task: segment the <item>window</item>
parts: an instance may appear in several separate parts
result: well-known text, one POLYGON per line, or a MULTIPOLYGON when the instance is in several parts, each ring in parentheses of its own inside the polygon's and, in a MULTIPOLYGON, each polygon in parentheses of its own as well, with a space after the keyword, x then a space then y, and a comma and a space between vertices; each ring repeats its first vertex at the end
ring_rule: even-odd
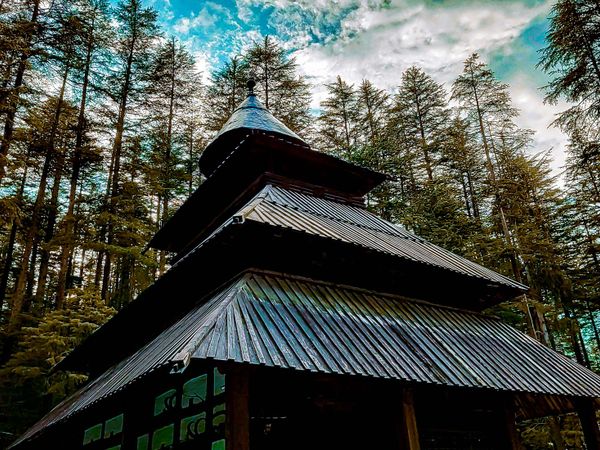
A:
POLYGON ((108 411, 108 419, 84 429, 83 443, 87 450, 119 450, 127 448, 138 450, 163 450, 176 448, 199 450, 225 450, 225 442, 226 406, 225 401, 226 375, 212 366, 202 370, 190 370, 188 375, 167 375, 157 378, 159 385, 147 385, 138 390, 139 397, 124 400, 127 409, 123 412, 108 411))
POLYGON ((152 450, 158 450, 169 449, 173 447, 174 441, 174 424, 170 424, 166 426, 157 430, 153 433, 152 440, 152 450))
POLYGON ((113 436, 122 432, 123 430, 123 426, 124 414, 119 415, 114 417, 106 421, 104 429, 104 438, 109 438, 113 436))
POLYGON ((200 404, 206 402, 207 390, 207 375, 204 374, 191 379, 183 384, 182 403, 182 408, 187 408, 191 406, 200 404))
POLYGON ((86 429, 84 433, 83 446, 99 440, 102 438, 102 432, 103 424, 101 423, 86 429))
POLYGON ((155 416, 162 414, 164 412, 175 408, 177 393, 176 389, 171 389, 157 396, 155 400, 154 411, 155 416))
POLYGON ((182 419, 180 425, 180 441, 183 442, 197 438, 206 431, 206 413, 202 412, 202 413, 187 417, 182 419))

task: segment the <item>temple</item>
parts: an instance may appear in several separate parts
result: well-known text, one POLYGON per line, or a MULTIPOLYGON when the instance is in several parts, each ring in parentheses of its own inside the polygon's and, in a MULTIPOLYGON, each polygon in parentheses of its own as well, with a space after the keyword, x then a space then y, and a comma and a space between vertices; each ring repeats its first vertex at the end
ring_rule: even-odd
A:
POLYGON ((314 150, 261 105, 250 81, 248 95, 203 153, 198 164, 206 179, 150 242, 150 247, 175 253, 171 269, 71 353, 55 369, 90 373, 88 384, 53 409, 14 443, 12 449, 154 450, 165 449, 230 450, 311 449, 521 449, 516 420, 575 412, 579 414, 588 450, 600 450, 600 436, 595 411, 600 393, 600 377, 481 310, 523 294, 526 286, 436 246, 367 211, 364 198, 387 177, 314 150))

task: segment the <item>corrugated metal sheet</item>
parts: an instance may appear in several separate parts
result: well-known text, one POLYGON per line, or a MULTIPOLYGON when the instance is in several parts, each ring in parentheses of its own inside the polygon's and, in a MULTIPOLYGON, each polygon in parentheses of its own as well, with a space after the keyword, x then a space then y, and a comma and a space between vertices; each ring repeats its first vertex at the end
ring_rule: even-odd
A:
POLYGON ((227 301, 221 312, 212 315, 209 324, 197 316, 192 320, 201 325, 195 339, 175 357, 175 361, 184 361, 188 358, 211 359, 319 372, 368 376, 451 386, 563 395, 600 396, 600 377, 498 320, 481 315, 320 282, 267 274, 248 274, 242 281, 238 292, 227 301))
POLYGON ((364 209, 355 206, 339 203, 269 185, 238 213, 247 219, 334 239, 422 263, 523 290, 527 287, 511 279, 428 242, 396 225, 382 219, 364 209))
POLYGON ((30 438, 43 429, 64 419, 117 392, 147 374, 165 366, 181 371, 191 359, 228 361, 322 373, 355 375, 459 387, 484 388, 505 391, 574 396, 600 397, 600 377, 498 320, 477 314, 336 285, 286 276, 252 272, 244 275, 230 286, 200 305, 131 357, 111 369, 61 404, 25 434, 21 440, 30 438))

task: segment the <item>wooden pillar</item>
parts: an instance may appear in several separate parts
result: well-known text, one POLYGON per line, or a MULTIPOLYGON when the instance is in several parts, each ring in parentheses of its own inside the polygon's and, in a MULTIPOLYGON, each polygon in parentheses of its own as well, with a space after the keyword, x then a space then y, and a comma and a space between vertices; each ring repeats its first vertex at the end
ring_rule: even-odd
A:
POLYGON ((249 384, 248 380, 249 372, 240 368, 234 368, 226 372, 226 440, 227 450, 249 450, 249 384))
POLYGON ((597 420, 595 404, 593 399, 583 398, 574 399, 574 403, 580 420, 584 436, 584 438, 587 450, 600 450, 600 431, 597 420))
POLYGON ((414 394, 412 389, 406 388, 402 390, 402 409, 403 425, 402 423, 403 439, 406 450, 420 450, 420 444, 416 418, 414 402, 414 394))
POLYGON ((505 437, 508 449, 513 450, 524 450, 516 424, 516 413, 514 397, 511 396, 506 398, 503 403, 503 410, 505 437))

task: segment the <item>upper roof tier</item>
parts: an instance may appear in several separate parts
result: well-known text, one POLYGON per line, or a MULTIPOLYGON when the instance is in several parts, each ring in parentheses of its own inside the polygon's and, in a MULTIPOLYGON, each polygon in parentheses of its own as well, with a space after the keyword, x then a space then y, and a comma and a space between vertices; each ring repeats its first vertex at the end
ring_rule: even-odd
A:
POLYGON ((202 154, 199 163, 201 169, 207 178, 156 234, 149 243, 149 247, 175 252, 182 257, 267 184, 287 186, 294 186, 322 197, 335 199, 341 202, 363 205, 365 195, 386 179, 386 175, 357 165, 313 149, 267 110, 250 89, 248 96, 239 106, 202 154))
POLYGON ((254 82, 248 81, 249 93, 246 99, 240 104, 215 137, 209 144, 201 155, 199 162, 200 169, 205 176, 210 176, 215 170, 232 151, 243 136, 256 131, 265 132, 272 135, 282 137, 294 143, 310 148, 310 146, 278 119, 274 117, 271 113, 258 99, 252 90, 254 82))

